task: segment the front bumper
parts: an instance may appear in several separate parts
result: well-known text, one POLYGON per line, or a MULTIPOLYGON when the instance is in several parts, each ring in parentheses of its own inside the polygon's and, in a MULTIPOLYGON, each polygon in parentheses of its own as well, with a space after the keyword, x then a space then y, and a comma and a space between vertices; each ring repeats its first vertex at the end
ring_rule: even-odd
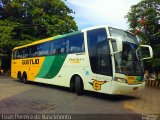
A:
POLYGON ((145 82, 144 82, 140 84, 130 85, 126 83, 121 83, 116 81, 112 81, 111 94, 126 94, 136 92, 143 90, 145 86, 145 82))

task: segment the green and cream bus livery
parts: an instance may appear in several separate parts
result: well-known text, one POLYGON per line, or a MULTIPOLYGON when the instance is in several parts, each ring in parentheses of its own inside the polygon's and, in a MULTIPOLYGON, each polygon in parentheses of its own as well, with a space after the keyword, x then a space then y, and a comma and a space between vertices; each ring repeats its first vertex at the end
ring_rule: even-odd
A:
POLYGON ((56 85, 60 86, 69 87, 72 91, 76 91, 77 94, 82 94, 84 90, 93 91, 101 93, 112 94, 125 94, 133 92, 142 90, 145 86, 143 64, 143 60, 152 58, 153 54, 152 49, 149 45, 140 45, 137 39, 134 35, 129 32, 111 27, 105 26, 98 26, 84 29, 80 31, 75 32, 63 35, 60 35, 42 40, 38 41, 22 46, 17 47, 13 49, 12 65, 11 70, 11 76, 18 79, 20 81, 26 83, 29 81, 33 81, 43 83, 56 85), (148 56, 143 56, 143 49, 148 52, 148 56))

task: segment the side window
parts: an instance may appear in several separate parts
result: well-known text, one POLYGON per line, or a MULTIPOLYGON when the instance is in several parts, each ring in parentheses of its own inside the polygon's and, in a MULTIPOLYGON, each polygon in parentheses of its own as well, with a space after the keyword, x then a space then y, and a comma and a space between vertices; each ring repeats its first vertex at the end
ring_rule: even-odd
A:
POLYGON ((44 42, 46 43, 39 44, 37 50, 38 48, 38 56, 49 55, 50 55, 50 52, 51 46, 50 42, 44 42))
POLYGON ((67 53, 77 53, 84 52, 85 51, 84 44, 84 34, 82 33, 79 34, 71 36, 65 38, 66 40, 66 49, 67 53))
POLYGON ((30 52, 28 47, 24 48, 23 48, 16 50, 13 51, 13 59, 18 59, 25 58, 29 57, 29 52, 30 52))
POLYGON ((51 46, 52 50, 51 48, 51 54, 62 54, 66 53, 66 44, 64 39, 60 39, 52 41, 51 46))
POLYGON ((104 28, 99 29, 91 30, 87 32, 88 46, 89 58, 92 72, 95 73, 105 75, 110 75, 112 74, 111 70, 112 72, 111 65, 111 61, 109 48, 109 44, 107 38, 106 29, 104 28))
POLYGON ((17 50, 14 50, 13 53, 13 59, 17 59, 17 50))
POLYGON ((22 49, 18 49, 17 52, 16 57, 17 59, 21 59, 23 56, 23 54, 22 49))
POLYGON ((23 58, 25 58, 29 57, 30 49, 29 47, 25 47, 27 48, 23 48, 22 53, 23 51, 23 58))
POLYGON ((39 45, 33 45, 35 46, 31 46, 30 49, 30 57, 34 57, 38 56, 38 48, 37 50, 38 46, 39 45))
POLYGON ((25 48, 22 48, 21 50, 22 54, 22 58, 25 58, 25 48))

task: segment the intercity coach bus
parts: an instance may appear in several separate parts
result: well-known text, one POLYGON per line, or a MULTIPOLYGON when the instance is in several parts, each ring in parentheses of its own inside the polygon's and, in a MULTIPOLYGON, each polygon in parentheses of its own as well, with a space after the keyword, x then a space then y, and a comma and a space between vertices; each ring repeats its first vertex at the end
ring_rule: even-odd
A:
POLYGON ((68 87, 73 91, 75 91, 78 95, 83 93, 84 90, 93 91, 101 93, 112 94, 125 94, 133 92, 142 90, 145 86, 143 64, 143 60, 152 58, 153 54, 152 48, 148 45, 140 45, 136 36, 129 32, 111 27, 105 26, 99 26, 88 28, 75 32, 63 35, 60 35, 42 40, 34 42, 33 43, 14 48, 13 51, 11 67, 11 76, 15 78, 24 83, 31 81, 61 86, 68 87))

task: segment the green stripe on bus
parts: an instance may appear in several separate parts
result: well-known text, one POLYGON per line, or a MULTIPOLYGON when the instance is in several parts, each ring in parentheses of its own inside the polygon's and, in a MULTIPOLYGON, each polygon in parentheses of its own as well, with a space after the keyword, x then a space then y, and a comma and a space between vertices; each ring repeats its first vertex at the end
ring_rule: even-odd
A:
POLYGON ((52 79, 53 78, 58 74, 67 56, 66 54, 59 54, 61 55, 51 56, 46 57, 44 62, 40 70, 40 72, 39 72, 37 77, 40 78, 52 79))
POLYGON ((80 32, 82 31, 77 31, 75 32, 74 32, 62 35, 58 35, 54 37, 54 39, 58 39, 67 37, 72 36, 78 34, 82 33, 80 32))
POLYGON ((143 81, 143 77, 141 76, 137 76, 137 81, 139 82, 143 81))
POLYGON ((42 66, 39 72, 37 77, 40 78, 44 78, 49 71, 50 67, 51 67, 54 60, 55 56, 47 56, 49 57, 45 57, 45 61, 44 61, 42 66))

